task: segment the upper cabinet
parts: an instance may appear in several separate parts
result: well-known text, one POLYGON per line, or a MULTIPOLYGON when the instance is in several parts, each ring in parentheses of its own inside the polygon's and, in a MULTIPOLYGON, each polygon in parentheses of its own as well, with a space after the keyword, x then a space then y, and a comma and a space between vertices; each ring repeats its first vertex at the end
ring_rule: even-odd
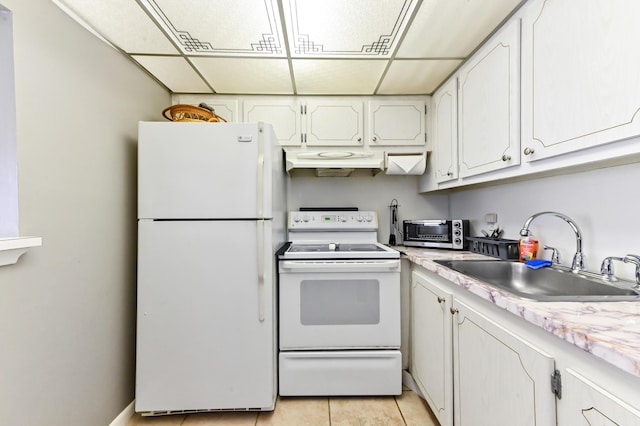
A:
POLYGON ((521 164, 520 162, 520 19, 511 22, 477 52, 460 70, 458 76, 458 105, 459 173, 462 178, 521 164))
POLYGON ((640 135, 640 57, 637 53, 640 30, 638 23, 640 4, 637 0, 596 0, 562 1, 537 0, 528 4, 523 23, 523 118, 522 151, 526 162, 559 155, 635 136, 640 135))
POLYGON ((362 101, 320 100, 309 100, 303 102, 304 142, 309 146, 362 146, 364 142, 364 110, 362 101))
POLYGON ((302 140, 301 123, 300 117, 301 113, 301 106, 297 100, 265 99, 259 100, 245 100, 243 103, 243 117, 245 122, 256 122, 260 121, 272 124, 276 135, 281 145, 286 146, 299 146, 302 140))
POLYGON ((303 98, 293 97, 258 97, 241 100, 243 112, 242 119, 246 122, 256 122, 260 121, 272 124, 276 135, 281 145, 289 148, 320 147, 378 147, 382 150, 396 152, 415 152, 417 147, 426 147, 426 101, 428 97, 419 98, 415 97, 378 100, 373 97, 349 97, 303 98))
POLYGON ((425 119, 426 111, 426 105, 424 101, 369 101, 368 125, 368 132, 369 144, 373 146, 398 146, 425 145, 426 141, 425 119))
POLYGON ((433 98, 434 114, 432 120, 434 140, 433 146, 436 156, 436 165, 435 176, 438 183, 454 180, 458 178, 458 166, 457 103, 457 82, 456 78, 452 78, 435 93, 433 98))
POLYGON ((636 0, 594 0, 574 1, 529 0, 436 91, 432 99, 435 117, 429 117, 434 137, 432 145, 436 162, 433 172, 420 177, 420 191, 425 192, 456 187, 517 179, 525 175, 541 176, 592 168, 601 164, 612 165, 638 161, 640 149, 640 55, 634 54, 640 34, 637 18, 640 14, 640 2, 636 0), (449 111, 457 100, 458 116, 449 111), (457 98, 453 86, 457 80, 457 98))

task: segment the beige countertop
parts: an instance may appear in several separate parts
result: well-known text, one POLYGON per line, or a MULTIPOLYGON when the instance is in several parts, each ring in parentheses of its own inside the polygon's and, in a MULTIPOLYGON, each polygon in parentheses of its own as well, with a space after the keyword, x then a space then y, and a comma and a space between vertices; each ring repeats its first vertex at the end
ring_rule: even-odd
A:
POLYGON ((471 252, 416 248, 399 246, 394 248, 404 253, 409 260, 486 300, 561 338, 587 352, 635 376, 640 377, 640 302, 541 302, 526 300, 495 288, 438 264, 433 260, 444 259, 469 260, 478 259, 489 260, 493 258, 471 252))

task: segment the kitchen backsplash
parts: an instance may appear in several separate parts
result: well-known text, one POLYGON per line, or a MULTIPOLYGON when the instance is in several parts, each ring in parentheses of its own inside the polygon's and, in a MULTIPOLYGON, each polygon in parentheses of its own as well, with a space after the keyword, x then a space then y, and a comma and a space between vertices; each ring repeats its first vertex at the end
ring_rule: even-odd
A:
POLYGON ((290 210, 301 207, 338 206, 353 206, 358 207, 362 210, 374 210, 378 212, 379 222, 378 242, 387 243, 390 231, 389 226, 390 219, 389 214, 391 201, 395 198, 398 202, 398 218, 400 225, 403 219, 434 218, 449 218, 448 194, 436 194, 422 195, 418 194, 418 180, 416 176, 388 176, 381 174, 373 176, 364 172, 355 172, 349 177, 316 177, 312 172, 298 171, 289 181, 288 205, 290 210))
MULTIPOLYGON (((588 271, 598 272, 603 258, 609 256, 623 256, 630 253, 640 254, 640 243, 638 230, 634 228, 640 208, 640 200, 633 182, 640 182, 640 163, 636 163, 571 174, 561 175, 450 193, 450 210, 452 216, 469 218, 472 222, 472 234, 480 235, 481 229, 488 229, 484 219, 486 213, 497 213, 498 225, 505 230, 503 238, 517 239, 524 222, 532 214, 543 211, 556 211, 567 215, 577 223, 582 233, 586 267, 588 271)), ((575 234, 567 223, 554 216, 541 216, 531 224, 531 231, 540 241, 539 257, 549 259, 552 253, 543 251, 544 244, 555 247, 560 251, 560 260, 563 265, 570 265, 576 246, 575 234)), ((617 275, 632 280, 634 271, 633 266, 616 262, 615 267, 617 275)))

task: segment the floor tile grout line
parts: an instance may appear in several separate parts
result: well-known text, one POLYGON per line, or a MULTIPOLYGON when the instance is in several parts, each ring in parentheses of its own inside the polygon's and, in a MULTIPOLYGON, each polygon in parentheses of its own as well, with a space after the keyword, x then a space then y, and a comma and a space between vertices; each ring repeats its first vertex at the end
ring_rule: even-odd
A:
POLYGON ((405 426, 407 426, 407 423, 404 415, 401 409, 399 404, 398 403, 397 398, 398 397, 394 396, 394 401, 399 412, 403 422, 405 426))

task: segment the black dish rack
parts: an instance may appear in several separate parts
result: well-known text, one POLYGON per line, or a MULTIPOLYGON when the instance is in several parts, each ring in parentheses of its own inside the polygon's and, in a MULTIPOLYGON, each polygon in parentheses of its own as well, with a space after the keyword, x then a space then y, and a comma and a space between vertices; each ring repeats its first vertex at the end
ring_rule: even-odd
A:
POLYGON ((517 260, 519 256, 518 240, 494 238, 476 237, 465 237, 469 243, 469 249, 471 252, 483 254, 489 256, 496 257, 505 260, 517 260))

